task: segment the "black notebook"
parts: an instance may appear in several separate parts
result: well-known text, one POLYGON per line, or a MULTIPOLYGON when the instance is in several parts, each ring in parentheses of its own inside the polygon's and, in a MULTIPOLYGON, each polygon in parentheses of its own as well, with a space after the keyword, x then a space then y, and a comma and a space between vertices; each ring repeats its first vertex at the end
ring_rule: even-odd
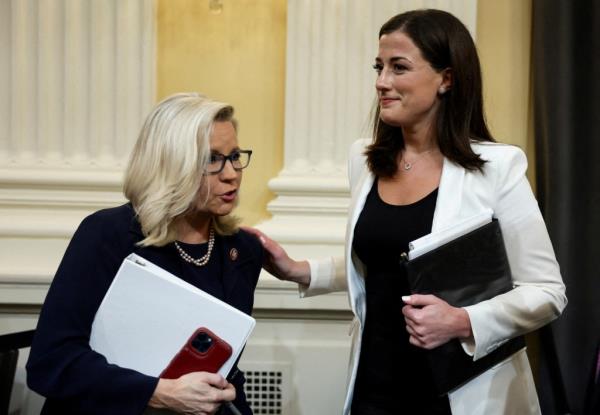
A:
MULTIPOLYGON (((406 271, 411 292, 415 294, 433 294, 455 307, 462 307, 475 304, 511 290, 513 287, 510 269, 500 227, 497 219, 476 229, 414 259, 403 261, 406 271)), ((454 339, 426 353, 433 375, 435 385, 439 394, 445 394, 470 380, 511 355, 525 346, 524 336, 519 336, 508 341, 484 357, 475 361, 463 349, 458 339, 454 339)))

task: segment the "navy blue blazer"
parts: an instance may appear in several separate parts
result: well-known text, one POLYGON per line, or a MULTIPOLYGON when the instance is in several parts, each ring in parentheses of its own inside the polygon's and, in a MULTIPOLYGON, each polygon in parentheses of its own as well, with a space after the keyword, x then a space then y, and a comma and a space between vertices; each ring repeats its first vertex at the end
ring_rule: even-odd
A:
MULTIPOLYGON (((41 312, 27 365, 27 383, 30 388, 47 398, 41 414, 141 414, 145 409, 159 379, 108 363, 103 356, 90 349, 89 342, 92 323, 97 310, 118 269, 125 257, 134 252, 177 276, 181 276, 184 265, 173 243, 162 247, 141 247, 134 245, 144 237, 132 207, 128 204, 99 211, 85 218, 75 233, 66 251, 49 290, 41 312)), ((263 260, 263 247, 255 237, 243 231, 230 236, 217 236, 216 247, 221 250, 225 302, 248 314, 252 312, 254 293, 263 260), (228 253, 234 247, 239 255, 233 260, 228 253)), ((236 404, 250 414, 243 391, 243 375, 232 380, 237 392, 236 404)))

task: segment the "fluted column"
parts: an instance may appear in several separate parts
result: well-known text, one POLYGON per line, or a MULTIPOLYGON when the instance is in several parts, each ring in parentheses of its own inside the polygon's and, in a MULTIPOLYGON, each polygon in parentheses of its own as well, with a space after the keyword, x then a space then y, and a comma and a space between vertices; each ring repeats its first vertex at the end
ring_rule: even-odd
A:
POLYGON ((154 97, 153 0, 114 0, 92 1, 70 0, 7 0, 0 3, 2 47, 2 105, 0 115, 3 122, 0 139, 0 182, 15 169, 85 169, 92 167, 104 170, 121 168, 134 141, 143 115, 150 107, 154 97))
POLYGON ((342 254, 349 194, 346 173, 347 152, 352 142, 361 137, 370 137, 370 114, 375 98, 374 84, 375 74, 371 66, 377 53, 377 34, 381 25, 393 15, 412 9, 430 7, 448 10, 461 19, 475 34, 477 0, 454 1, 450 0, 379 0, 375 1, 353 0, 288 0, 288 19, 284 166, 278 176, 270 181, 269 186, 277 196, 267 207, 274 217, 258 226, 285 246, 298 257, 342 254))
MULTIPOLYGON (((144 117, 154 102, 155 63, 154 52, 154 0, 6 0, 0 2, 0 283, 0 303, 10 301, 10 284, 40 284, 42 293, 55 270, 69 238, 82 217, 94 210, 114 205, 124 200, 121 191, 122 172, 144 117)), ((33 296, 30 302, 37 302, 40 298, 33 296)))

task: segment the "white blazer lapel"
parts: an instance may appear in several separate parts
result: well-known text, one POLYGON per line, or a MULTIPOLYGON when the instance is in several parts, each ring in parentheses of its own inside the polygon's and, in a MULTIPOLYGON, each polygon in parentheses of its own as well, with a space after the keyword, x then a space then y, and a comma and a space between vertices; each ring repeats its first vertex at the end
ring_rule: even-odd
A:
POLYGON ((359 216, 362 211, 368 195, 374 181, 374 177, 365 166, 352 198, 349 207, 349 219, 347 223, 345 250, 346 268, 349 272, 348 279, 348 286, 349 296, 351 300, 351 306, 355 314, 363 323, 364 311, 364 304, 365 300, 364 295, 359 295, 359 291, 364 291, 364 285, 353 263, 352 252, 354 229, 359 216))
POLYGON ((452 162, 446 158, 444 158, 442 171, 432 226, 432 232, 442 229, 450 225, 459 215, 461 207, 465 172, 464 168, 452 162))
POLYGON ((349 214, 348 229, 347 229, 349 237, 352 237, 354 227, 363 208, 368 194, 369 193, 374 181, 374 176, 366 169, 365 169, 357 185, 357 188, 351 200, 349 208, 349 214))

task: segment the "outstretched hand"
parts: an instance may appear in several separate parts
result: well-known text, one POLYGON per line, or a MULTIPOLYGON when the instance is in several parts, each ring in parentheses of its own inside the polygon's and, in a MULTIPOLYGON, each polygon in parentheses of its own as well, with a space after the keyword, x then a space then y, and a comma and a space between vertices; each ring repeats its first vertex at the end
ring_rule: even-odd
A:
POLYGON ((252 227, 242 226, 241 229, 256 236, 260 241, 266 253, 263 265, 264 269, 274 276, 282 280, 292 281, 301 284, 308 285, 310 282, 310 268, 307 261, 296 261, 290 258, 285 250, 276 242, 257 229, 252 227))
POLYGON ((406 324, 406 329, 409 334, 409 342, 414 345, 426 349, 432 349, 441 345, 454 338, 469 338, 472 334, 470 320, 466 311, 462 308, 453 307, 443 300, 433 295, 427 295, 413 294, 413 295, 401 297, 406 304, 402 309, 406 324))

